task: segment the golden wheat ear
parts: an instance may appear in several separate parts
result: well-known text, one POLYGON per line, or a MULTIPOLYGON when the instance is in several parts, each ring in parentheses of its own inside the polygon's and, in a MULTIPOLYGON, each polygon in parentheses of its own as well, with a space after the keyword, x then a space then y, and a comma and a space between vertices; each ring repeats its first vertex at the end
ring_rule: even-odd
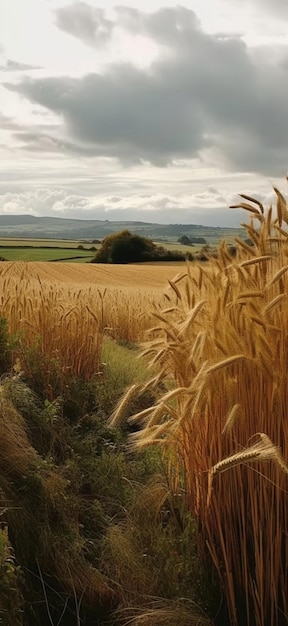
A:
MULTIPOLYGON (((240 465, 258 462, 272 461, 276 463, 284 473, 288 474, 288 467, 281 454, 280 447, 273 444, 270 438, 264 433, 258 433, 259 437, 259 441, 245 449, 242 450, 227 457, 215 464, 209 471, 208 483, 209 485, 207 500, 207 505, 209 506, 211 500, 213 480, 216 475, 224 472, 240 465)), ((230 419, 234 409, 238 411, 239 404, 234 406, 228 419, 230 419)))

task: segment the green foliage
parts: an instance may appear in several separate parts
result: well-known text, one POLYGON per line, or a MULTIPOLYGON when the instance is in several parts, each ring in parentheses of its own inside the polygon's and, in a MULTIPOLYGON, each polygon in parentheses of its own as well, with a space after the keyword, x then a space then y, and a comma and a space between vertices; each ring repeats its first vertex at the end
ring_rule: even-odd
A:
POLYGON ((127 263, 143 261, 145 259, 145 255, 150 254, 153 250, 154 246, 153 242, 137 235, 131 234, 127 229, 122 231, 105 237, 100 248, 96 253, 95 258, 95 262, 116 263, 127 263))
MULTIPOLYGON (((94 380, 96 404, 99 414, 108 418, 126 388, 137 382, 145 382, 149 375, 144 360, 139 358, 140 351, 135 345, 119 342, 106 338, 103 344, 102 359, 103 359, 101 375, 97 376, 94 380)), ((144 408, 152 398, 149 395, 149 399, 143 396, 139 401, 144 408)))
POLYGON ((163 260, 164 261, 171 260, 177 261, 186 259, 183 254, 166 250, 162 246, 157 246, 149 239, 131 233, 127 230, 124 230, 105 237, 100 248, 96 253, 93 262, 100 263, 110 263, 121 264, 163 260))
POLYGON ((182 244, 183 245, 205 244, 207 243, 205 238, 203 237, 199 237, 183 235, 182 236, 178 238, 178 242, 182 244))
POLYGON ((126 239, 120 238, 114 242, 111 251, 111 263, 128 263, 139 262, 143 260, 146 249, 145 241, 140 239, 136 236, 132 236, 126 239))
POLYGON ((186 235, 181 235, 183 236, 179 237, 177 241, 183 245, 192 245, 192 242, 190 237, 186 235))

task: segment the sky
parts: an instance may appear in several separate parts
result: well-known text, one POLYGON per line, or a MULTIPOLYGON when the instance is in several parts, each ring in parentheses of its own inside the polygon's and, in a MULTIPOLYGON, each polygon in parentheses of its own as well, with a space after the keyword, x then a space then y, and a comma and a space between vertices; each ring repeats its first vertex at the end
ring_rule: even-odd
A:
POLYGON ((288 189, 286 178, 288 171, 288 1, 284 0, 185 0, 178 4, 169 0, 128 0, 122 4, 107 0, 70 1, 66 0, 0 0, 0 214, 22 214, 89 219, 132 220, 165 223, 194 223, 215 226, 237 226, 248 218, 243 211, 228 207, 240 201, 239 192, 251 195, 269 205, 273 199, 273 186, 277 186, 285 194, 288 189))

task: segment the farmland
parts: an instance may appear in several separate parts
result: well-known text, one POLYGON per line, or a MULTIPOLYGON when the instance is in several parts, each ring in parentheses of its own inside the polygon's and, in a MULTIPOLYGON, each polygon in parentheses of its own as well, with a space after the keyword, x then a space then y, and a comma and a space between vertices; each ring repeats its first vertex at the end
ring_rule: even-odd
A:
MULTIPOLYGON (((20 237, 12 238, 0 237, 0 248, 11 247, 24 247, 47 248, 62 248, 73 249, 77 248, 82 243, 78 240, 61 239, 33 238, 26 238, 20 237)), ((83 247, 88 249, 93 244, 86 244, 83 241, 83 247)))
MULTIPOLYGON (((72 262, 90 262, 95 255, 96 249, 99 248, 100 242, 97 244, 87 241, 54 239, 12 238, 1 237, 0 240, 0 256, 7 261, 58 261, 62 262, 66 259, 72 262)), ((196 261, 203 248, 203 244, 184 245, 174 240, 168 241, 154 240, 155 245, 163 247, 170 252, 179 252, 185 255, 193 255, 196 261)), ((215 246, 215 241, 211 240, 214 242, 211 249, 215 246)))
POLYGON ((72 241, 68 242, 59 240, 50 240, 20 239, 10 239, 0 238, 0 257, 6 261, 56 261, 60 262, 66 259, 75 262, 90 262, 93 258, 95 254, 95 250, 88 249, 93 246, 86 246, 78 241, 72 241))
POLYGON ((79 262, 87 262, 92 260, 93 256, 91 252, 80 250, 70 250, 58 248, 53 249, 37 248, 23 248, 25 247, 15 248, 0 248, 0 256, 4 258, 7 261, 17 261, 20 259, 24 261, 62 261, 66 259, 73 260, 79 262))
POLYGON ((288 433, 287 428, 287 296, 288 292, 287 241, 288 210, 284 197, 276 190, 278 214, 272 222, 272 209, 266 213, 259 200, 250 206, 255 222, 246 226, 253 247, 239 238, 235 255, 224 242, 217 257, 206 263, 107 265, 15 261, 0 263, 0 326, 2 383, 0 409, 0 495, 3 508, 9 503, 5 517, 10 534, 1 529, 2 561, 10 573, 0 594, 16 612, 11 623, 21 626, 42 623, 49 607, 50 623, 59 623, 69 606, 76 624, 80 614, 91 625, 101 614, 104 624, 114 607, 113 624, 180 626, 199 625, 252 626, 280 626, 287 622, 287 549, 288 541, 287 516, 288 433), (19 564, 29 592, 26 597, 9 555, 19 564), (24 621, 22 607, 29 604, 31 611, 24 621), (140 367, 139 344, 145 341, 140 367))
POLYGON ((73 349, 73 337, 78 343, 83 332, 82 348, 86 360, 91 359, 89 374, 92 375, 97 349, 98 334, 105 328, 110 337, 133 342, 143 340, 145 331, 153 324, 152 308, 156 304, 164 303, 164 292, 169 280, 185 268, 185 264, 167 264, 122 266, 60 263, 48 263, 2 262, 0 266, 0 312, 8 321, 10 332, 17 333, 20 324, 22 329, 26 329, 26 341, 33 343, 36 334, 40 341, 41 351, 52 358, 59 349, 59 335, 57 329, 61 326, 66 350, 65 364, 71 363, 73 349), (89 350, 84 336, 91 337, 89 350), (65 339, 67 331, 69 327, 69 339, 65 339))
POLYGON ((58 281, 62 283, 67 283, 73 286, 73 283, 88 284, 92 284, 95 286, 115 287, 119 286, 140 289, 144 287, 153 288, 164 288, 168 280, 173 278, 177 273, 185 268, 185 263, 164 263, 121 265, 91 264, 76 266, 66 263, 49 265, 45 262, 29 263, 19 261, 12 264, 4 262, 0 264, 0 278, 9 277, 17 277, 22 279, 35 280, 47 280, 53 282, 58 281))

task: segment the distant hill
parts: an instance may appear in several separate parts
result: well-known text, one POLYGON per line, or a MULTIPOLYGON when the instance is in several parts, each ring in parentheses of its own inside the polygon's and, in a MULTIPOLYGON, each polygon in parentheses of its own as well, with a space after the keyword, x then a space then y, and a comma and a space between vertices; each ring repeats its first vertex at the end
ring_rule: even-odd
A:
POLYGON ((221 239, 233 240, 236 235, 245 238, 245 231, 241 228, 228 228, 187 224, 163 224, 134 221, 85 220, 50 217, 38 217, 30 215, 0 215, 0 237, 46 238, 57 239, 86 240, 101 239, 107 235, 122 230, 127 229, 136 234, 158 240, 176 240, 183 235, 199 237, 204 237, 208 243, 218 243, 221 239))

